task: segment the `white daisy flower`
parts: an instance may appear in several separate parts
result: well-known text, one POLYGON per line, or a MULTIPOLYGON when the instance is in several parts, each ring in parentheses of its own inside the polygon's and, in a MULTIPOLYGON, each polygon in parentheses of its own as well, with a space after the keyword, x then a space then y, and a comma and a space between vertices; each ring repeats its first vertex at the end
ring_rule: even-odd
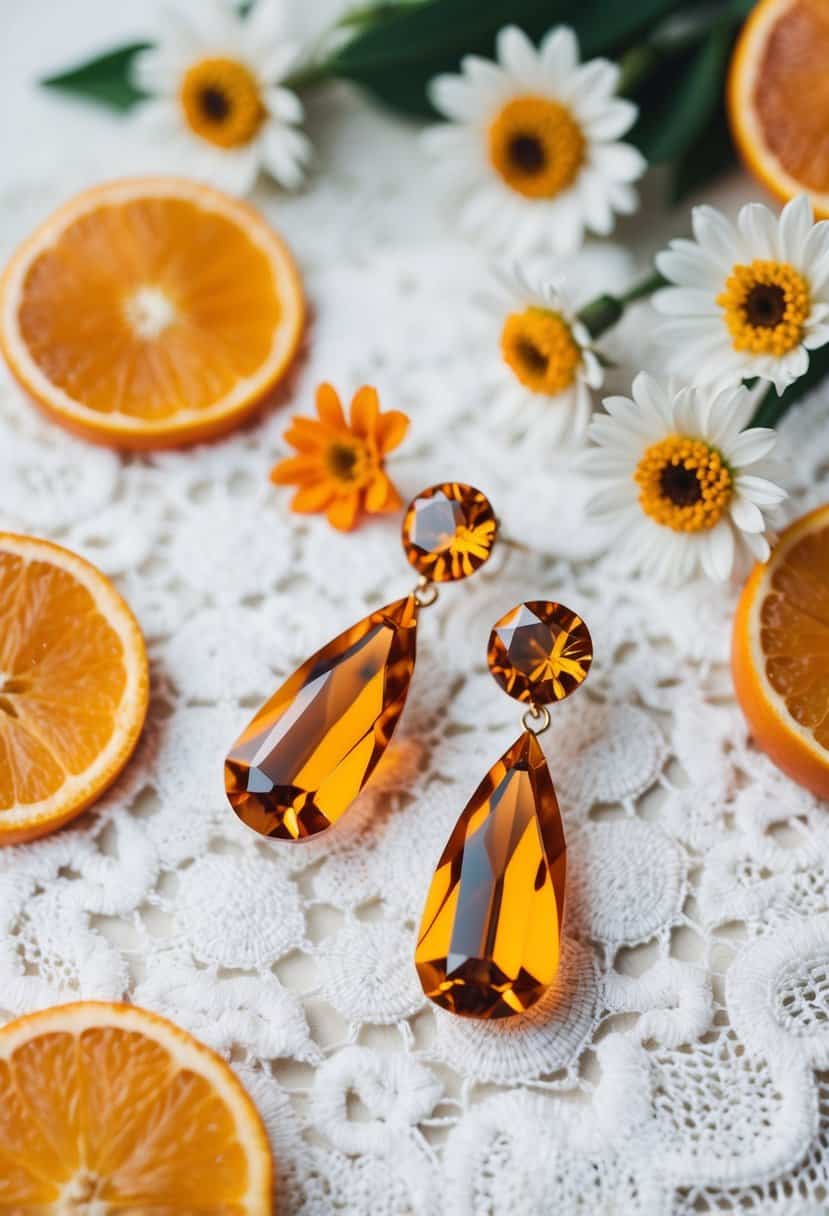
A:
POLYGON ((250 191, 263 167, 284 187, 295 188, 301 184, 312 147, 300 128, 304 111, 297 95, 280 84, 297 62, 298 47, 285 39, 282 0, 258 0, 248 15, 242 18, 230 0, 202 0, 199 5, 179 3, 162 11, 162 26, 156 46, 139 53, 133 63, 134 84, 151 97, 138 108, 138 116, 155 145, 175 171, 209 182, 240 196, 250 191))
POLYGON ((674 285, 658 291, 652 299, 656 308, 671 319, 661 324, 656 336, 668 349, 668 370, 693 383, 739 383, 742 379, 756 377, 773 382, 779 394, 808 369, 809 351, 829 342, 829 222, 814 223, 810 200, 804 194, 788 203, 778 219, 761 203, 742 207, 735 226, 710 205, 693 208, 692 219, 695 240, 675 240, 655 260, 660 273, 674 285))
POLYGON ((775 430, 763 428, 744 429, 755 405, 751 393, 742 386, 718 390, 674 387, 642 373, 634 380, 631 399, 619 396, 604 400, 608 415, 594 418, 589 433, 598 446, 585 452, 583 466, 607 484, 589 503, 590 514, 607 520, 616 536, 618 559, 665 582, 685 583, 701 570, 711 579, 727 579, 736 563, 743 564, 749 559, 766 560, 770 553, 765 512, 781 503, 787 493, 767 477, 772 468, 766 461, 777 439, 775 430))
POLYGON ((575 251, 583 241, 585 229, 604 236, 613 230, 615 213, 632 213, 639 201, 632 184, 646 170, 646 161, 633 146, 617 141, 635 122, 637 106, 615 95, 619 80, 619 66, 601 58, 580 64, 578 42, 572 30, 562 26, 549 31, 537 49, 520 29, 512 26, 500 30, 496 45, 497 63, 473 55, 463 58, 460 75, 440 75, 430 83, 430 97, 435 107, 451 121, 426 133, 427 144, 468 197, 461 210, 461 222, 469 231, 483 233, 493 244, 522 252, 540 245, 561 254, 575 251))
POLYGON ((550 447, 584 438, 592 412, 591 390, 603 384, 603 367, 591 347, 590 333, 577 318, 575 306, 562 279, 545 272, 541 263, 523 270, 518 267, 495 274, 496 291, 485 299, 489 328, 488 336, 493 349, 493 388, 492 419, 496 426, 520 434, 530 443, 550 447))

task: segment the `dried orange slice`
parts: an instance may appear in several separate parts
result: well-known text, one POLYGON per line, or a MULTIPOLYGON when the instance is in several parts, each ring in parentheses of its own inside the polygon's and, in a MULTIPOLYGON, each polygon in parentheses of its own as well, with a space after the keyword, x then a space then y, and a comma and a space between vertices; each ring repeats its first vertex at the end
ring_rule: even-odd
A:
POLYGON ((95 800, 120 772, 138 740, 147 710, 149 681, 146 651, 140 628, 124 600, 100 571, 70 551, 43 540, 0 532, 0 845, 30 840, 63 825, 95 800))
POLYGON ((739 37, 731 63, 727 91, 728 112, 733 136, 747 168, 775 195, 784 200, 808 191, 818 215, 829 216, 829 6, 825 0, 763 0, 755 6, 739 37))
POLYGON ((297 350, 304 322, 303 294, 296 266, 283 242, 252 208, 204 185, 178 179, 152 178, 111 182, 80 194, 45 221, 15 252, 0 283, 0 345, 13 373, 34 400, 59 422, 90 439, 126 448, 159 448, 209 438, 235 427, 279 380, 297 350))
POLYGON ((0 1211, 8 1213, 78 1213, 210 1216, 267 1216, 271 1211, 272 1161, 264 1127, 248 1095, 224 1060, 175 1025, 136 1006, 81 1001, 48 1009, 14 1020, 0 1029, 0 1211))
POLYGON ((802 517, 783 533, 767 563, 756 566, 742 592, 734 622, 732 662, 736 694, 757 743, 786 774, 821 797, 829 798, 829 504, 802 517))

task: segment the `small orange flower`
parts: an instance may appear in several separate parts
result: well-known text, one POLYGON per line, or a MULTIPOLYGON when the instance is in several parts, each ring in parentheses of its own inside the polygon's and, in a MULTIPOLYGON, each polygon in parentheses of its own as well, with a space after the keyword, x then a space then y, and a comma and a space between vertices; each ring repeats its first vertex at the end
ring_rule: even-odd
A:
POLYGON ((321 383, 315 395, 318 420, 295 416, 283 438, 297 450, 297 455, 280 461, 270 472, 273 483, 297 485, 297 490, 290 507, 297 513, 325 513, 332 526, 342 531, 352 530, 361 513, 380 513, 398 510, 403 502, 384 469, 385 456, 402 442, 410 423, 407 415, 399 411, 381 412, 377 392, 373 387, 363 386, 355 393, 347 422, 338 394, 330 383, 321 383))

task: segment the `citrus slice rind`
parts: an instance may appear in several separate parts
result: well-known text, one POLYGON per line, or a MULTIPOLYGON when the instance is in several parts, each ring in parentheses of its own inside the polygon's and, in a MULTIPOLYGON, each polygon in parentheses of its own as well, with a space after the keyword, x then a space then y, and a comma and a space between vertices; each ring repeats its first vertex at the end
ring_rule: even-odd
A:
POLYGON ((829 77, 825 68, 829 51, 829 13, 813 0, 761 0, 752 10, 739 35, 728 74, 726 96, 730 127, 738 151, 748 171, 779 199, 784 202, 804 192, 809 193, 818 219, 829 215, 829 148, 825 134, 829 120, 829 77), (760 111, 773 105, 779 110, 773 135, 769 129, 773 117, 760 111), (801 167, 799 176, 791 171, 797 160, 801 167))
POLYGON ((735 617, 732 644, 732 669, 736 695, 756 743, 784 773, 822 798, 829 798, 829 749, 821 740, 829 738, 829 581, 824 581, 829 570, 829 506, 821 506, 793 523, 781 536, 768 563, 756 565, 742 592, 735 617), (772 597, 785 599, 786 587, 800 591, 807 602, 791 603, 788 615, 802 623, 800 648, 795 640, 789 649, 779 643, 780 627, 770 628, 768 618, 772 597), (785 579, 788 564, 804 541, 812 541, 825 556, 824 569, 804 578, 797 570, 785 579), (809 704, 793 690, 788 697, 781 692, 782 678, 775 673, 774 663, 791 670, 811 695, 809 704))
POLYGON ((45 834, 68 822, 96 800, 119 774, 135 748, 145 720, 149 694, 148 660, 141 629, 126 602, 101 572, 75 553, 44 540, 0 532, 0 588, 4 592, 0 613, 0 844, 18 843, 45 834), (38 783, 44 782, 44 796, 38 797, 38 783))
POLYGON ((301 339, 306 311, 299 274, 287 246, 252 208, 201 183, 163 177, 119 180, 94 187, 70 200, 35 230, 15 251, 0 280, 0 347, 17 381, 46 413, 85 438, 127 449, 155 449, 210 439, 233 428, 262 403, 290 365, 301 339), (146 411, 133 399, 126 410, 118 399, 118 381, 129 379, 135 359, 142 359, 142 376, 173 403, 162 407, 148 396, 146 411), (24 333, 27 295, 37 288, 38 296, 31 310, 50 338, 36 358, 31 337, 24 333), (101 362, 110 375, 113 392, 93 409, 80 390, 69 392, 66 384, 82 381, 88 359, 87 396, 101 395, 101 362), (180 317, 155 284, 157 277, 174 279, 188 299, 180 317), (113 217, 139 208, 138 217, 123 233, 128 248, 119 265, 114 252, 120 249, 113 217), (176 213, 179 235, 159 227, 159 208, 185 208, 186 225, 176 213), (208 372, 196 393, 199 360, 215 360, 208 379, 222 388, 217 397, 206 400, 208 372), (265 324, 268 315, 268 341, 258 332, 255 358, 239 358, 248 332, 265 324), (177 322, 175 345, 156 349, 153 345, 167 322, 177 322), (222 260, 221 237, 231 237, 236 258, 246 256, 236 275, 232 259, 222 260), (198 276, 213 269, 212 298, 200 299, 198 276), (71 339, 64 352, 50 331, 62 327, 71 339), (217 287, 216 276, 239 292, 237 301, 217 287), (133 317, 132 344, 124 342, 124 317, 133 317), (251 294, 252 268, 262 297, 261 308, 251 294), (216 241, 212 232, 198 233, 199 225, 221 226, 216 241), (118 275, 122 263, 123 298, 117 297, 118 275), (139 223, 142 208, 148 210, 147 224, 139 223), (59 368, 64 384, 46 368, 59 368), (175 262, 183 261, 189 280, 175 262), (196 318, 187 309, 200 305, 196 318))
POLYGON ((162 1211, 166 1213, 210 1213, 214 1216, 269 1216, 272 1211, 273 1163, 266 1131, 253 1102, 225 1060, 168 1020, 136 1006, 92 1001, 52 1007, 11 1021, 0 1029, 0 1204, 14 1211, 162 1211))

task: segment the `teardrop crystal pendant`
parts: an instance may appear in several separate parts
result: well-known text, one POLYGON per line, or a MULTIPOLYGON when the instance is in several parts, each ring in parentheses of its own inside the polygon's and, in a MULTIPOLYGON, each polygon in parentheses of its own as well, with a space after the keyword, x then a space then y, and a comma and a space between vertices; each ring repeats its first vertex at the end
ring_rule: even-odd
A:
POLYGON ((458 1015, 477 1018, 501 1018, 523 1012, 537 1002, 554 980, 559 963, 566 871, 566 846, 557 797, 544 755, 534 734, 527 730, 491 768, 460 816, 435 871, 426 902, 414 960, 424 992, 431 1000, 458 1015))
POLYGON ((360 792, 388 745, 405 703, 414 666, 418 604, 413 595, 376 610, 337 637, 306 661, 258 712, 230 749, 225 762, 225 786, 228 799, 238 818, 261 835, 297 841, 318 834, 336 822, 360 792))

